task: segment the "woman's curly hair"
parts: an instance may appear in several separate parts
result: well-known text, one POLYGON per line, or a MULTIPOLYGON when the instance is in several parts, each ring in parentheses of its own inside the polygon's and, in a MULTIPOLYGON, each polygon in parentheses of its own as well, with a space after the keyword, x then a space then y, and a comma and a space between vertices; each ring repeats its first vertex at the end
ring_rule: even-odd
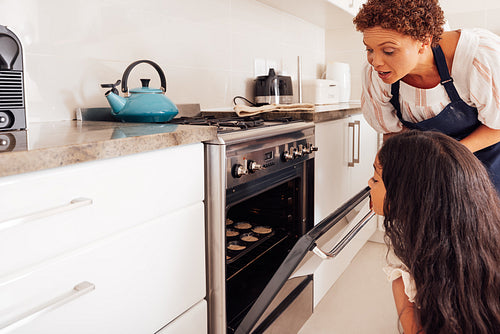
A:
POLYGON ((432 36, 432 46, 436 46, 441 38, 445 21, 443 12, 437 0, 368 0, 362 7, 357 15, 353 20, 357 30, 362 32, 366 29, 376 27, 393 30, 423 42, 428 36, 432 36))

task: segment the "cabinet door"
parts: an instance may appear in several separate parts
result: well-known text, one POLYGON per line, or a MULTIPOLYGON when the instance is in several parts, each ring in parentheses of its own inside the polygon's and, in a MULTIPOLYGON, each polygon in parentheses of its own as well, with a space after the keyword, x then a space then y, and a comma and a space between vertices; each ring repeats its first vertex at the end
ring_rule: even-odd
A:
POLYGON ((154 333, 176 318, 205 297, 205 266, 204 205, 200 202, 117 234, 77 250, 64 254, 17 277, 1 277, 0 282, 0 328, 12 329, 11 333, 42 333, 61 334, 118 333, 123 334, 154 333))
POLYGON ((378 134, 368 125, 362 114, 350 116, 346 118, 332 121, 317 123, 315 127, 315 135, 316 145, 319 149, 315 156, 315 225, 335 210, 346 201, 367 186, 368 179, 373 175, 373 163, 377 152, 378 142, 378 134))
POLYGON ((331 213, 349 198, 349 171, 347 167, 348 123, 347 118, 338 120, 319 123, 315 124, 315 138, 316 146, 319 148, 315 155, 315 225, 331 213))
POLYGON ((0 278, 6 275, 15 275, 27 268, 47 260, 59 254, 73 250, 91 242, 190 205, 202 202, 204 197, 204 161, 203 144, 196 143, 114 158, 88 162, 62 167, 0 178, 0 278))

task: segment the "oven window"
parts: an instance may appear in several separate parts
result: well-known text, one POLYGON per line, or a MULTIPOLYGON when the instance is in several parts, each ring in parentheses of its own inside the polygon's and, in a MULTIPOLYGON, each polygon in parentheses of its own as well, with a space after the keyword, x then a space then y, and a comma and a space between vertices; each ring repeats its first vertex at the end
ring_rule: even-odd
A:
POLYGON ((226 309, 229 331, 237 326, 252 304, 256 299, 300 236, 303 230, 302 207, 301 202, 300 177, 296 177, 260 194, 249 198, 229 208, 226 217, 226 309))

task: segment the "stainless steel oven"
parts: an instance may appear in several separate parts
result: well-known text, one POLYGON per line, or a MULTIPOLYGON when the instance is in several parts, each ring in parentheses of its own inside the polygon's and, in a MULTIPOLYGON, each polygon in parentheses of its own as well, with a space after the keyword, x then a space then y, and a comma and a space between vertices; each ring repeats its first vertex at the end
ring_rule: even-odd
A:
MULTIPOLYGON (((314 127, 311 123, 293 122, 285 124, 242 132, 220 134, 218 140, 205 143, 207 166, 206 170, 207 244, 209 323, 209 333, 234 333, 250 309, 301 236, 313 227, 314 169, 314 127)), ((312 312, 312 274, 286 283, 274 305, 259 324, 269 330, 285 325, 292 332, 299 329, 312 312), (295 328, 289 327, 295 322, 295 328)))

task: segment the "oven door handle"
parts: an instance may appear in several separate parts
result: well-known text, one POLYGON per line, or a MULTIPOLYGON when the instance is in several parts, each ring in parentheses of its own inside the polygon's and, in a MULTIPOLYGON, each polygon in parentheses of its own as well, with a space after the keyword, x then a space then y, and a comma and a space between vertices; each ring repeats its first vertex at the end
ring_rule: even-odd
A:
MULTIPOLYGON (((298 240, 265 287, 243 319, 234 333, 237 334, 262 333, 253 328, 261 318, 279 292, 300 266, 303 260, 308 261, 308 254, 315 258, 311 252, 316 246, 317 240, 326 233, 356 207, 365 201, 369 195, 370 189, 371 188, 367 187, 361 191, 320 222, 298 240)), ((358 229, 361 229, 370 219, 363 219, 358 229)), ((360 231, 352 232, 352 237, 360 231)), ((317 260, 321 263, 323 261, 317 260)))
POLYGON ((364 227, 371 219, 375 214, 371 209, 342 239, 333 247, 331 251, 327 252, 320 249, 317 245, 313 248, 312 252, 324 260, 326 260, 335 258, 364 227))

